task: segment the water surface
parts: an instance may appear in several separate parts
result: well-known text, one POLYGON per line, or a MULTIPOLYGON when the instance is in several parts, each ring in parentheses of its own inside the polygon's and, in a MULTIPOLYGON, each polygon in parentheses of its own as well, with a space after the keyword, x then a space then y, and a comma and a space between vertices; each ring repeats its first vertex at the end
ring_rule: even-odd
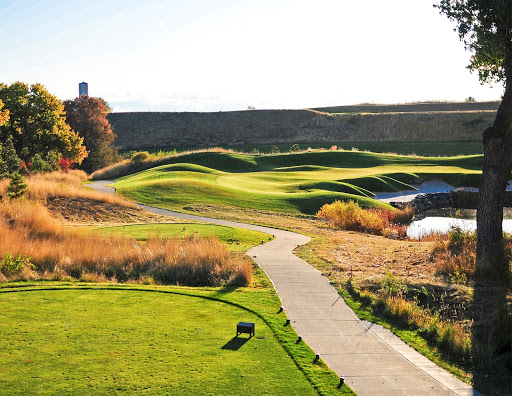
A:
MULTIPOLYGON (((439 217, 426 217, 420 220, 416 220, 411 223, 408 228, 407 235, 412 239, 420 239, 425 235, 431 233, 447 233, 452 227, 458 227, 467 231, 472 231, 476 230, 476 219, 465 219, 446 217, 439 217)), ((512 233, 512 219, 505 219, 503 222, 503 232, 512 233)))

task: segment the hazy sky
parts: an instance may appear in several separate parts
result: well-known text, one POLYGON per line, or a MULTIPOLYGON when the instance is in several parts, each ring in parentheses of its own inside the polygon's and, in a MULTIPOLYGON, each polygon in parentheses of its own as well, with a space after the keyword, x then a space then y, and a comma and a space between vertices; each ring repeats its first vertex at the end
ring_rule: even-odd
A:
POLYGON ((243 110, 250 106, 258 108, 300 108, 362 103, 391 103, 428 100, 463 100, 470 95, 480 100, 498 100, 503 91, 502 86, 481 86, 476 75, 466 70, 470 54, 466 52, 453 29, 455 25, 433 8, 430 0, 179 0, 158 1, 112 0, 0 0, 0 82, 40 82, 62 100, 78 96, 78 82, 89 82, 89 95, 103 97, 117 111, 206 111, 243 110))

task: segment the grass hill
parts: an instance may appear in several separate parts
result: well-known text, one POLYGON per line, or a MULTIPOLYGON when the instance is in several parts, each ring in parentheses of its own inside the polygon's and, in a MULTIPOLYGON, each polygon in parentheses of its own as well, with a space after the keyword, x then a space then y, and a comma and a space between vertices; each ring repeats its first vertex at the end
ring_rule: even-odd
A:
POLYGON ((477 185, 479 181, 482 157, 476 156, 419 159, 416 157, 345 151, 318 151, 293 154, 267 155, 254 155, 208 152, 200 152, 174 156, 164 160, 158 166, 120 178, 115 186, 119 194, 136 201, 182 211, 190 210, 192 205, 216 205, 295 214, 315 214, 323 204, 339 200, 351 199, 359 202, 362 207, 387 207, 387 205, 371 199, 375 192, 414 189, 409 184, 418 184, 425 180, 443 180, 454 185, 477 185))
POLYGON ((450 102, 427 102, 423 103, 392 105, 363 105, 297 110, 261 110, 206 113, 190 112, 177 113, 173 112, 110 113, 108 118, 117 136, 114 144, 121 149, 140 149, 171 147, 217 146, 268 144, 281 143, 350 142, 423 141, 480 141, 482 131, 492 123, 499 102, 454 103, 450 102))

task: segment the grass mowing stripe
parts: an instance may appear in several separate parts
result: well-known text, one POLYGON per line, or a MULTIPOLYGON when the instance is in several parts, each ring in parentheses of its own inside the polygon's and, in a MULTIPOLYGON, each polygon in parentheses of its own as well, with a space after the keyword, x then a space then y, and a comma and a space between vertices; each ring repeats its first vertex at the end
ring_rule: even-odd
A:
POLYGON ((323 204, 339 200, 354 200, 364 207, 390 207, 369 198, 376 192, 387 192, 412 189, 411 184, 419 184, 427 180, 441 180, 457 186, 478 186, 482 161, 482 156, 435 158, 429 157, 421 159, 417 157, 357 152, 328 151, 273 155, 250 155, 204 152, 178 156, 166 159, 166 164, 118 179, 115 185, 119 194, 136 201, 169 209, 184 211, 191 205, 229 206, 294 214, 315 214, 323 204))

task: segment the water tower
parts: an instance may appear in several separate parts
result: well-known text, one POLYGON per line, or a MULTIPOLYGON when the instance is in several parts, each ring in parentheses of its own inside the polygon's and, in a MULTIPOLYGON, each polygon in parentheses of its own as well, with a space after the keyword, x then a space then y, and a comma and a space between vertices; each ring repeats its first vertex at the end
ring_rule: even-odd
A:
POLYGON ((79 96, 86 95, 88 96, 88 84, 86 82, 82 82, 80 83, 79 84, 79 96))

